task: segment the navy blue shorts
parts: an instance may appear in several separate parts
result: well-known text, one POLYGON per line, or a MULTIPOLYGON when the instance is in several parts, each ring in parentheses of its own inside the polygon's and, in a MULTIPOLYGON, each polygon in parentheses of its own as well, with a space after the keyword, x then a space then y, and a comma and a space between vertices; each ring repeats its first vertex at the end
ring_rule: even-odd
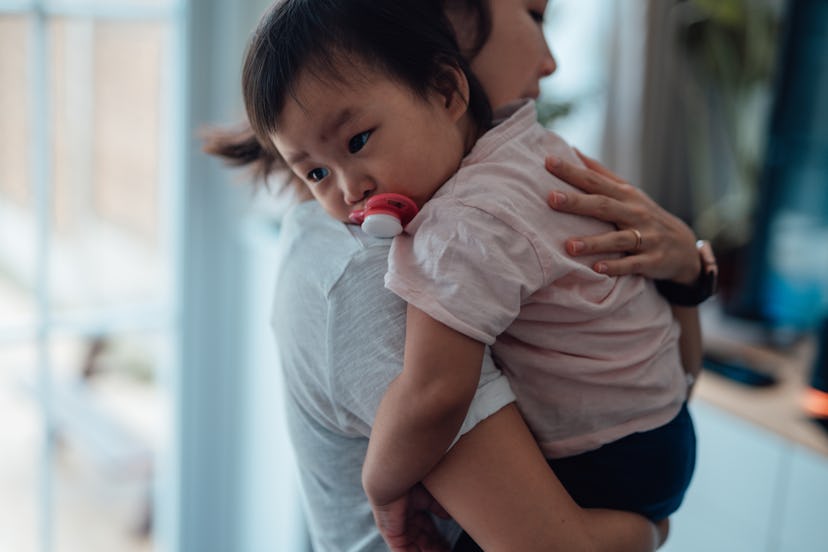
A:
MULTIPOLYGON (((606 508, 636 512, 654 521, 664 519, 676 511, 681 504, 694 472, 696 455, 696 435, 691 417, 685 403, 675 418, 663 426, 646 432, 635 433, 591 451, 570 457, 548 460, 550 466, 573 499, 583 508, 606 508)), ((471 552, 481 550, 464 532, 454 547, 455 551, 471 552)))
POLYGON ((550 466, 574 500, 583 508, 607 508, 636 512, 654 521, 664 519, 676 511, 681 504, 694 472, 696 455, 696 438, 693 423, 685 403, 675 418, 665 425, 650 431, 635 433, 591 451, 571 457, 548 460, 550 466))

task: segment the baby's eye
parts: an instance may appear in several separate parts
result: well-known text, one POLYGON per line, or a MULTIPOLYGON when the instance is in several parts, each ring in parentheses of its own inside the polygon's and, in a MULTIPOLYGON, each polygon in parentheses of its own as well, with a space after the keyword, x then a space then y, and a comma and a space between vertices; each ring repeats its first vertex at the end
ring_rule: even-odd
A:
POLYGON ((530 16, 535 22, 539 24, 543 24, 544 20, 544 12, 542 11, 534 10, 530 10, 529 12, 530 16))
POLYGON ((307 179, 312 182, 319 182, 328 176, 330 173, 329 169, 325 168, 315 168, 307 173, 307 179))
POLYGON ((354 154, 360 151, 367 143, 372 131, 365 131, 356 135, 351 138, 348 144, 348 148, 350 153, 354 154))

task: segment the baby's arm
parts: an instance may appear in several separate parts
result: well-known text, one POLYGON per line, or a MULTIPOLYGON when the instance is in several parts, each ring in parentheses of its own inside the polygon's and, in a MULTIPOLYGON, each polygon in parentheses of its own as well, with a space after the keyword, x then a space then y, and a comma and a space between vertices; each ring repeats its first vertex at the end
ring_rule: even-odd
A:
POLYGON ((672 310, 674 318, 678 321, 681 329, 681 334, 679 342, 682 364, 685 372, 688 376, 688 400, 695 382, 702 369, 702 355, 703 349, 698 307, 685 307, 673 305, 672 310))
POLYGON ((407 313, 405 354, 403 371, 388 387, 377 412, 363 469, 363 484, 367 495, 375 509, 397 500, 426 475, 443 456, 460 429, 478 385, 484 349, 483 344, 442 324, 410 304, 407 313))

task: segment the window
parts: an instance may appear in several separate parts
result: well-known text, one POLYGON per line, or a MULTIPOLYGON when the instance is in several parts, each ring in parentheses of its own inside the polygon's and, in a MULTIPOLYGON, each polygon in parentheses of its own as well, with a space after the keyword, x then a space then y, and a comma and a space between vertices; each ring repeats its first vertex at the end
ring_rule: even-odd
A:
POLYGON ((179 229, 171 223, 180 182, 175 179, 177 156, 182 157, 183 146, 170 142, 181 120, 170 116, 181 93, 181 79, 172 78, 183 57, 180 46, 184 25, 182 6, 172 0, 85 2, 0 2, 0 198, 0 412, 4 428, 0 435, 0 549, 20 551, 111 550, 143 552, 153 549, 152 528, 157 453, 168 435, 170 395, 160 383, 175 364, 175 252, 179 229))
POLYGON ((600 0, 557 0, 548 4, 545 20, 545 31, 548 43, 558 65, 554 74, 541 82, 543 92, 539 104, 541 116, 548 112, 554 118, 547 125, 560 134, 571 144, 591 155, 600 157, 607 107, 609 70, 608 55, 611 45, 613 11, 616 7, 600 0))
POLYGON ((266 380, 275 370, 265 307, 272 283, 272 231, 254 231, 242 221, 250 195, 214 161, 201 154, 196 132, 205 124, 234 122, 242 113, 238 77, 245 40, 269 1, 179 0, 0 0, 0 418, 0 549, 18 552, 183 551, 305 550, 306 546, 275 381, 266 380))

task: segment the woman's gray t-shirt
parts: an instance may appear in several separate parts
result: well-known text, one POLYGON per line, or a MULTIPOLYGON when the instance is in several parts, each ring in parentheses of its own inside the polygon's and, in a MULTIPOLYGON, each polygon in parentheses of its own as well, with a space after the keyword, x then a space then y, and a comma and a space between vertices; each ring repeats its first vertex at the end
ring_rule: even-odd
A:
MULTIPOLYGON (((405 337, 406 304, 383 286, 391 240, 370 237, 355 226, 345 225, 330 218, 316 201, 299 204, 284 217, 279 239, 279 261, 273 307, 272 324, 285 383, 288 424, 298 464, 309 526, 315 551, 387 551, 376 528, 361 483, 361 470, 375 413, 389 382, 401 372, 405 337)), ((506 379, 495 366, 487 348, 478 390, 461 431, 461 435, 515 399, 506 379)), ((441 529, 451 543, 456 539, 460 529, 453 523, 441 523, 441 529)))

